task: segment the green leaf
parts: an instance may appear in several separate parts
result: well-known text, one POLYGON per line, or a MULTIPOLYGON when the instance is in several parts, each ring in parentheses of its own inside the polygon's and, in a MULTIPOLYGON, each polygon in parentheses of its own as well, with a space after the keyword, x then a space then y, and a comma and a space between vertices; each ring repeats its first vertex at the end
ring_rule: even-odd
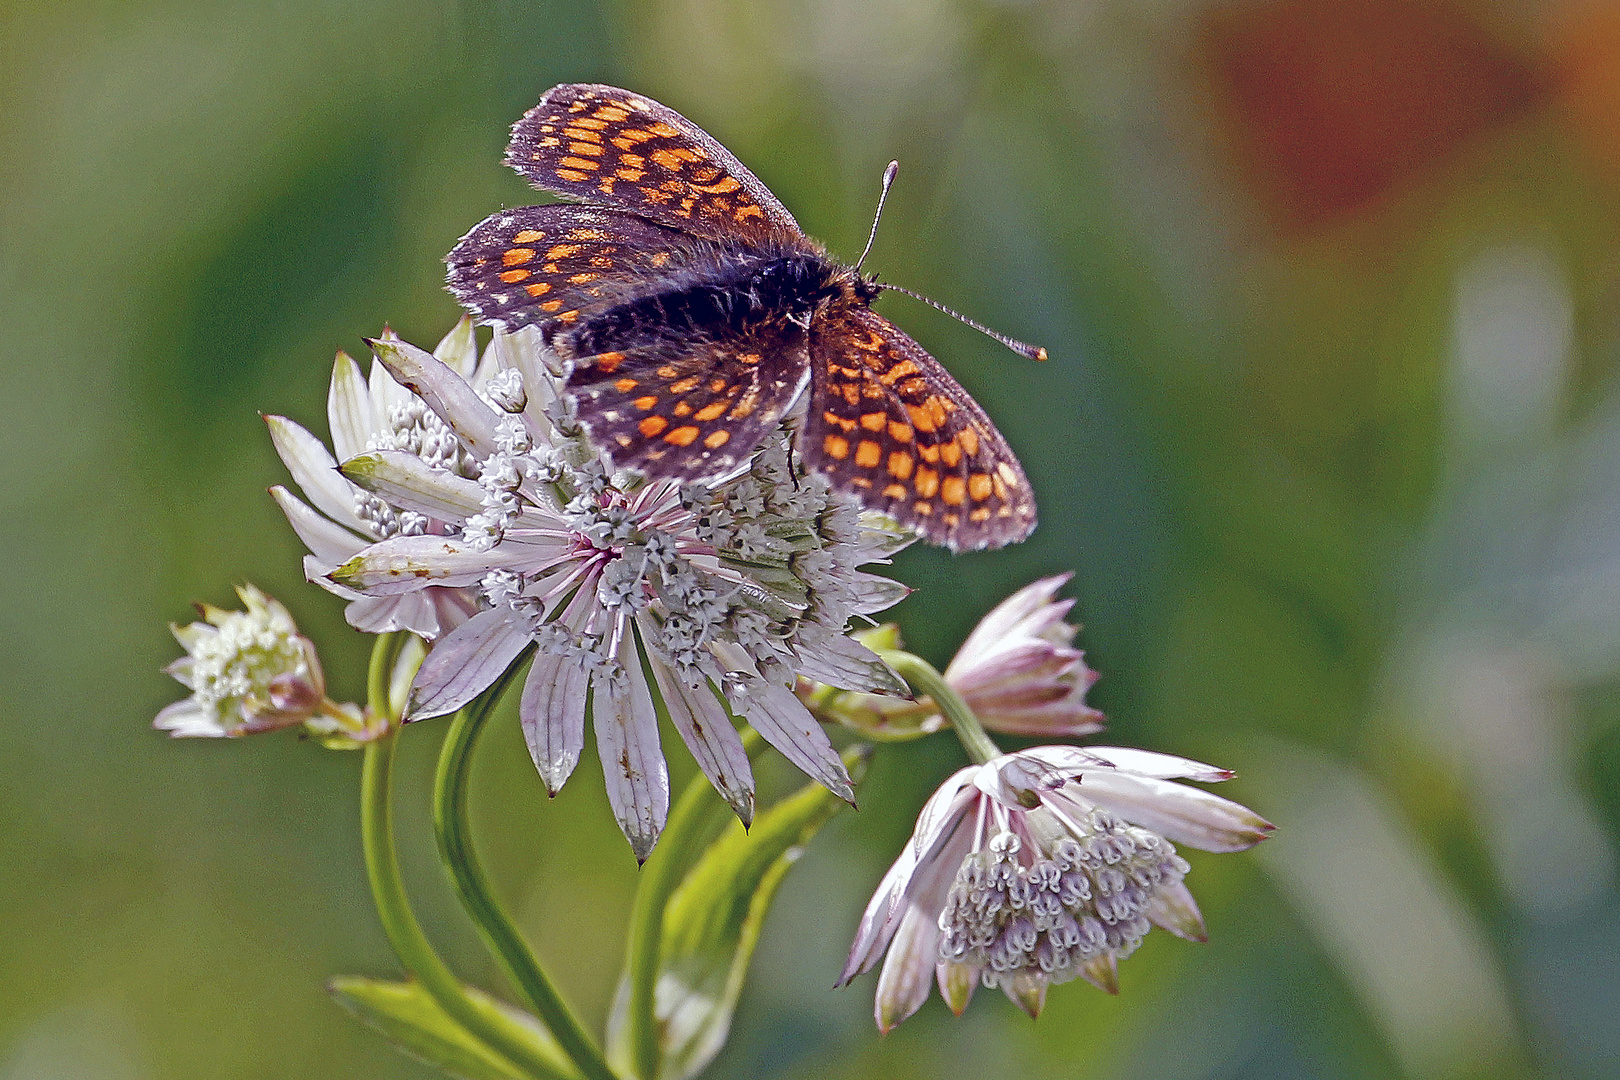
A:
MULTIPOLYGON (((329 990, 339 1003, 406 1053, 462 1080, 534 1080, 446 1015, 419 984, 354 977, 336 977, 329 984, 329 990)), ((578 1074, 547 1032, 533 1017, 468 986, 468 995, 502 1011, 531 1030, 555 1059, 556 1076, 569 1077, 578 1074)))
MULTIPOLYGON (((846 804, 819 784, 810 784, 756 816, 752 828, 746 832, 735 820, 698 860, 672 896, 664 914, 662 950, 653 1008, 660 1028, 660 1065, 655 1080, 685 1080, 701 1071, 723 1046, 763 922, 783 877, 818 830, 846 804)), ((610 1059, 625 1061, 625 1013, 629 996, 627 981, 621 980, 609 1026, 610 1059)), ((844 755, 854 779, 865 762, 864 749, 844 755)))

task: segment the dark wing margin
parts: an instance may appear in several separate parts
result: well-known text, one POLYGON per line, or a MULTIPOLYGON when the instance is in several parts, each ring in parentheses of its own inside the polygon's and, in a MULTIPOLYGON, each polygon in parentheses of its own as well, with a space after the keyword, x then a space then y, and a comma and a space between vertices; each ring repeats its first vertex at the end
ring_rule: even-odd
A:
POLYGON ((978 404, 920 345, 877 313, 858 306, 826 327, 813 327, 810 348, 812 380, 807 412, 804 452, 807 460, 839 489, 852 493, 867 508, 887 513, 928 541, 956 551, 999 547, 1025 539, 1037 524, 1033 495, 1025 473, 1004 438, 978 404))
POLYGON ((803 236, 790 213, 739 160, 709 135, 675 111, 648 98, 615 87, 589 84, 562 84, 547 91, 538 104, 514 125, 505 162, 537 188, 637 214, 670 227, 712 238, 731 238, 756 242, 772 237, 803 236))
POLYGON ((803 333, 709 334, 692 341, 664 339, 619 352, 607 352, 575 360, 567 388, 593 441, 608 453, 616 467, 638 469, 651 479, 705 480, 725 475, 750 456, 796 401, 808 381, 808 357, 803 333))
POLYGON ((596 307, 640 279, 659 274, 692 238, 634 215, 593 206, 554 204, 519 208, 491 215, 466 234, 446 257, 448 290, 479 320, 514 331, 530 324, 549 329, 573 324, 580 311, 596 307))

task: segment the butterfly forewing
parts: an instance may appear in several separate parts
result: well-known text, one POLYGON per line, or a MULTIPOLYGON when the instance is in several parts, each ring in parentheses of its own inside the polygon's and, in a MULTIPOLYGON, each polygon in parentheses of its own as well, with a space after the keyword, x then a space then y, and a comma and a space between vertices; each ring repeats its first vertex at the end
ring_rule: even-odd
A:
POLYGON ((592 440, 608 452, 615 466, 638 469, 648 476, 695 480, 723 475, 752 454, 800 394, 809 375, 804 335, 798 331, 710 337, 688 343, 668 339, 576 360, 567 385, 592 440))
POLYGON ((886 319, 864 307, 854 307, 841 320, 814 333, 811 342, 812 381, 806 426, 805 455, 837 487, 852 492, 865 506, 886 512, 930 541, 956 550, 996 547, 1026 538, 1035 526, 1035 511, 1028 481, 1006 441, 973 399, 925 350, 886 319))
POLYGON ((773 235, 801 236, 793 217, 762 183, 719 143, 680 114, 652 100, 618 88, 587 84, 566 84, 554 88, 514 126, 505 161, 537 188, 630 212, 674 228, 707 237, 762 240, 773 235))
POLYGON ((688 235, 633 215, 597 207, 556 204, 513 209, 490 216, 468 233, 447 256, 449 289, 482 322, 494 323, 512 331, 528 325, 567 327, 581 313, 608 303, 648 277, 661 274, 693 241, 688 235))

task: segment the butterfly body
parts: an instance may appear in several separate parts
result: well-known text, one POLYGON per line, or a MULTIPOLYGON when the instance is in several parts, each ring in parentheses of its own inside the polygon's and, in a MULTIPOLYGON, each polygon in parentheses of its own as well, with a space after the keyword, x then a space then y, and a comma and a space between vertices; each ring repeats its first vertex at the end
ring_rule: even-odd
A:
POLYGON ((591 203, 527 207, 495 214, 473 229, 448 256, 450 290, 482 320, 513 330, 532 325, 570 367, 567 388, 589 433, 619 466, 638 468, 648 476, 698 480, 724 475, 746 459, 791 410, 804 412, 801 454, 834 485, 951 549, 997 546, 1026 537, 1036 520, 1027 481, 1006 442, 970 396, 921 347, 869 307, 882 289, 805 236, 775 197, 719 144, 680 115, 646 98, 610 86, 566 85, 554 88, 515 126, 507 162, 538 186, 591 203))

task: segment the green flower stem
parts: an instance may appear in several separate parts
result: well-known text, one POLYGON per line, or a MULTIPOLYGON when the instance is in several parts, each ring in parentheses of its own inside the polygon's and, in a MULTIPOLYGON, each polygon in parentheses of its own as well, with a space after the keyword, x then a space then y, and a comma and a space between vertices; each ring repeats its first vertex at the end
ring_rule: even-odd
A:
POLYGON ((1002 751, 993 743, 972 711, 961 697, 935 668, 919 657, 904 651, 878 650, 878 655, 918 693, 931 697, 954 730, 971 760, 983 764, 1001 755, 1002 751))
POLYGON ((369 662, 367 682, 368 702, 368 711, 380 718, 386 718, 389 727, 393 727, 399 718, 394 714, 390 697, 390 688, 392 668, 406 641, 407 634, 399 632, 380 635, 376 638, 369 662))
POLYGON ((473 750, 483 726, 517 670, 515 663, 502 678, 455 716, 441 750, 435 780, 433 814, 440 855, 465 908, 488 947, 532 1011, 536 1013, 587 1080, 618 1080, 590 1035, 576 1019, 496 897, 478 861, 470 827, 468 785, 473 750))
MULTIPOLYGON (((537 1042, 533 1034, 490 1002, 473 998, 432 948, 410 906, 401 877, 392 830, 391 781, 397 730, 365 745, 362 778, 362 836, 369 879, 380 922, 401 963, 447 1015, 533 1080, 571 1080, 579 1074, 537 1042)), ((388 636, 380 636, 374 649, 371 668, 371 707, 381 715, 391 715, 387 694, 389 655, 398 650, 388 636)))
MULTIPOLYGON (((687 784, 668 818, 654 850, 644 866, 631 911, 627 963, 629 994, 625 1029, 631 1069, 642 1080, 653 1080, 658 1074, 662 1055, 659 1026, 655 1010, 655 993, 661 955, 664 914, 670 899, 705 840, 710 812, 721 798, 705 776, 698 774, 687 784)), ((755 759, 766 745, 755 731, 745 727, 741 732, 748 757, 755 759)))

